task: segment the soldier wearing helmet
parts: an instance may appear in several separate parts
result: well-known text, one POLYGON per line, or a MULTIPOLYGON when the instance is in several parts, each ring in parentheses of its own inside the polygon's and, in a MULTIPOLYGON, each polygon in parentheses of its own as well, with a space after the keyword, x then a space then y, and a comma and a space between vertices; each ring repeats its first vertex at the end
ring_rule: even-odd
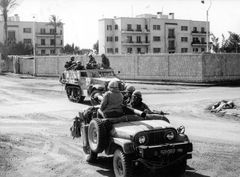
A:
POLYGON ((133 108, 138 110, 143 111, 147 113, 152 113, 152 112, 146 104, 142 102, 142 95, 140 91, 136 90, 135 90, 132 95, 132 97, 129 105, 133 108))
POLYGON ((109 82, 108 87, 109 90, 103 95, 103 99, 100 105, 98 112, 102 117, 118 117, 123 115, 123 111, 122 107, 123 97, 122 93, 119 90, 119 85, 117 80, 113 80, 109 82))
POLYGON ((130 85, 129 84, 126 88, 126 89, 123 100, 123 104, 126 105, 130 103, 132 95, 135 90, 135 87, 130 85))

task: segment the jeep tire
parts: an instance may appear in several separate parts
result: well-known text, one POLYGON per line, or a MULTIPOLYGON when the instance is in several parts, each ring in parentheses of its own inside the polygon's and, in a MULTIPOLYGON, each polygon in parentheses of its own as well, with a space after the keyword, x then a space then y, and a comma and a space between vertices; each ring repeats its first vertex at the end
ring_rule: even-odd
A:
POLYGON ((100 119, 98 118, 94 118, 96 119, 92 119, 89 125, 88 132, 88 140, 90 148, 91 151, 96 153, 100 153, 105 149, 107 142, 107 138, 106 136, 107 134, 104 122, 100 119))
POLYGON ((131 159, 129 155, 125 154, 124 153, 121 149, 120 150, 119 148, 115 150, 113 158, 113 168, 115 176, 116 177, 132 177, 132 172, 133 172, 132 170, 131 159))
POLYGON ((95 89, 91 92, 90 97, 91 104, 93 105, 93 106, 101 104, 100 103, 100 101, 95 99, 95 95, 97 94, 101 94, 101 92, 99 90, 95 89))

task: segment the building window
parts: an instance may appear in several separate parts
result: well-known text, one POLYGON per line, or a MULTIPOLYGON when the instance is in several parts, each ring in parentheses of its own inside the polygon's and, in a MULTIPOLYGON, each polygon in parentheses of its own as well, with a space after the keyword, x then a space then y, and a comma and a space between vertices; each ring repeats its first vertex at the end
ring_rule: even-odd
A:
POLYGON ((181 42, 188 42, 188 37, 181 37, 181 42))
POLYGON ((45 50, 41 50, 41 55, 45 55, 46 51, 45 50))
POLYGON ((191 43, 195 44, 199 44, 200 42, 200 40, 196 37, 194 37, 193 40, 193 42, 191 43))
POLYGON ((160 53, 161 52, 161 48, 153 48, 153 53, 160 53))
POLYGON ((141 36, 137 36, 136 39, 137 44, 138 43, 142 43, 141 38, 141 36))
POLYGON ((50 50, 50 54, 55 54, 55 51, 54 50, 50 50))
POLYGON ((198 52, 198 48, 193 48, 193 52, 198 52))
POLYGON ((153 41, 156 41, 154 42, 159 41, 161 40, 160 36, 153 36, 153 41))
POLYGON ((112 29, 112 25, 107 25, 107 30, 111 31, 112 29))
POLYGON ((160 30, 160 25, 153 25, 153 30, 160 30))
POLYGON ((132 36, 127 36, 127 43, 133 43, 132 36))
POLYGON ((167 43, 169 44, 168 49, 171 50, 175 50, 175 41, 173 40, 171 40, 167 43))
POLYGON ((41 45, 45 45, 45 39, 41 39, 41 45))
POLYGON ((107 48, 107 53, 113 53, 113 48, 107 48))
POLYGON ((141 26, 142 25, 137 24, 136 31, 142 31, 141 26))
POLYGON ((148 25, 145 25, 145 28, 148 32, 148 25))
POLYGON ((26 33, 31 33, 31 28, 23 28, 23 32, 26 33))
POLYGON ((115 30, 118 30, 118 25, 116 23, 115 28, 115 30))
POLYGON ((168 29, 168 38, 175 38, 175 29, 168 29))
POLYGON ((187 53, 188 52, 188 48, 181 48, 181 53, 187 53))
POLYGON ((137 53, 140 54, 141 52, 141 48, 137 48, 137 53))
POLYGON ((127 31, 133 31, 132 26, 131 24, 127 24, 127 31))
POLYGON ((205 38, 201 38, 201 43, 204 44, 205 44, 205 38))
POLYGON ((62 41, 61 39, 60 44, 63 45, 63 40, 62 41))
POLYGON ((206 33, 205 30, 204 26, 203 28, 202 26, 201 31, 202 33, 206 33))
POLYGON ((54 39, 50 39, 50 45, 55 45, 55 40, 54 39))
POLYGON ((50 29, 50 34, 55 34, 55 29, 50 29))
POLYGON ((193 27, 193 32, 197 32, 197 27, 193 27))
POLYGON ((45 28, 41 28, 40 31, 41 34, 45 34, 46 33, 46 29, 45 28))
POLYGON ((111 36, 107 36, 107 42, 112 42, 113 41, 113 37, 111 36))
POLYGON ((115 40, 117 43, 118 39, 118 36, 115 36, 115 40))
POLYGON ((115 48, 115 53, 118 53, 118 48, 115 48))
POLYGON ((60 29, 60 35, 64 34, 63 33, 62 29, 61 31, 60 29))
POLYGON ((132 48, 127 48, 127 53, 131 54, 132 52, 132 48))
POLYGON ((181 31, 188 31, 188 26, 181 26, 181 31))
POLYGON ((25 39, 23 40, 24 44, 31 44, 31 41, 33 40, 29 39, 25 39))
POLYGON ((16 41, 15 31, 8 31, 8 42, 10 42, 11 43, 16 41))
POLYGON ((205 52, 205 48, 201 48, 201 52, 205 52))

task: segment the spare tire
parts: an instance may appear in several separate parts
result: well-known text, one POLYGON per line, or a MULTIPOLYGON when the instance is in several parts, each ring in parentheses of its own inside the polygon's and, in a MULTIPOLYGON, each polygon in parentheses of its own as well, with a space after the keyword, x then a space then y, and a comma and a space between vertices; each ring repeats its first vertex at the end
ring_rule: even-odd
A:
POLYGON ((88 138, 89 144, 91 151, 95 152, 96 153, 100 153, 105 149, 107 142, 107 137, 106 139, 107 133, 107 131, 105 127, 104 123, 101 119, 97 118, 93 119, 92 119, 89 125, 88 132, 88 138))

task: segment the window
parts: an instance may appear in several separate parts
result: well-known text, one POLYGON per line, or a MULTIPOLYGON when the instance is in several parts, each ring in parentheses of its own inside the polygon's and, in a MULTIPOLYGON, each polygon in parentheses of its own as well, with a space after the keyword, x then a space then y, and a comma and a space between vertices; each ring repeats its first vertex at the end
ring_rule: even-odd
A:
POLYGON ((115 48, 115 53, 118 53, 118 48, 115 48))
POLYGON ((141 29, 141 25, 137 24, 136 32, 137 31, 143 31, 141 29))
POLYGON ((118 39, 118 36, 115 36, 115 40, 117 43, 118 39))
POLYGON ((63 40, 62 41, 61 39, 60 44, 63 45, 63 40))
POLYGON ((161 48, 153 48, 153 53, 160 53, 161 52, 161 48))
POLYGON ((15 35, 15 31, 8 31, 8 41, 11 42, 15 42, 16 38, 15 35))
POLYGON ((55 51, 54 50, 50 50, 50 54, 55 54, 55 51))
POLYGON ((204 44, 205 44, 205 38, 201 38, 201 43, 204 44))
POLYGON ((31 33, 31 28, 23 28, 23 32, 26 33, 31 33))
POLYGON ((127 48, 127 53, 131 54, 132 52, 132 48, 127 48))
POLYGON ((115 28, 115 30, 118 30, 118 25, 116 23, 115 28))
POLYGON ((45 39, 41 39, 41 45, 45 45, 45 39))
POLYGON ((153 41, 160 41, 161 40, 160 36, 153 36, 153 41))
POLYGON ((55 40, 54 39, 50 39, 50 45, 55 45, 55 40))
POLYGON ((175 38, 175 29, 168 29, 168 38, 175 38))
POLYGON ((175 50, 175 41, 173 40, 171 40, 167 43, 169 43, 168 49, 171 50, 175 50))
POLYGON ((50 29, 50 34, 55 34, 55 29, 50 29))
POLYGON ((107 48, 107 53, 113 53, 113 48, 107 48))
POLYGON ((132 36, 127 36, 127 43, 133 43, 132 36))
POLYGON ((188 37, 181 37, 181 42, 188 42, 188 37))
POLYGON ((153 25, 153 30, 160 30, 160 25, 153 25))
POLYGON ((61 31, 60 29, 60 35, 64 34, 63 33, 62 29, 61 31))
POLYGON ((193 52, 198 52, 198 48, 193 48, 193 52))
POLYGON ((181 48, 181 53, 187 53, 188 52, 188 48, 181 48))
POLYGON ((193 40, 193 44, 197 44, 200 43, 199 39, 196 37, 194 37, 193 40))
POLYGON ((188 31, 188 26, 181 26, 181 31, 188 31))
POLYGON ((29 39, 25 39, 23 40, 24 44, 31 44, 31 41, 33 40, 29 39))
POLYGON ((201 27, 201 32, 204 33, 205 33, 205 28, 203 27, 201 27))
POLYGON ((45 28, 41 28, 40 31, 41 34, 45 34, 46 33, 46 29, 45 28))
POLYGON ((137 48, 137 53, 141 53, 141 48, 137 48))
POLYGON ((193 32, 197 32, 197 27, 193 27, 193 32))
POLYGON ((201 52, 205 52, 205 48, 201 48, 201 52))
POLYGON ((148 43, 149 43, 148 38, 148 36, 145 36, 145 42, 148 43))
POLYGON ((107 30, 111 31, 112 29, 112 25, 107 25, 107 30))
POLYGON ((138 43, 142 43, 141 40, 141 36, 137 36, 136 39, 137 44, 138 43))
POLYGON ((148 32, 148 25, 145 25, 145 28, 148 32))
POLYGON ((46 51, 45 50, 41 50, 41 55, 45 55, 46 51))
POLYGON ((113 41, 113 37, 111 36, 107 36, 107 42, 112 42, 113 41))
POLYGON ((133 31, 132 26, 131 24, 127 24, 127 31, 133 31))

